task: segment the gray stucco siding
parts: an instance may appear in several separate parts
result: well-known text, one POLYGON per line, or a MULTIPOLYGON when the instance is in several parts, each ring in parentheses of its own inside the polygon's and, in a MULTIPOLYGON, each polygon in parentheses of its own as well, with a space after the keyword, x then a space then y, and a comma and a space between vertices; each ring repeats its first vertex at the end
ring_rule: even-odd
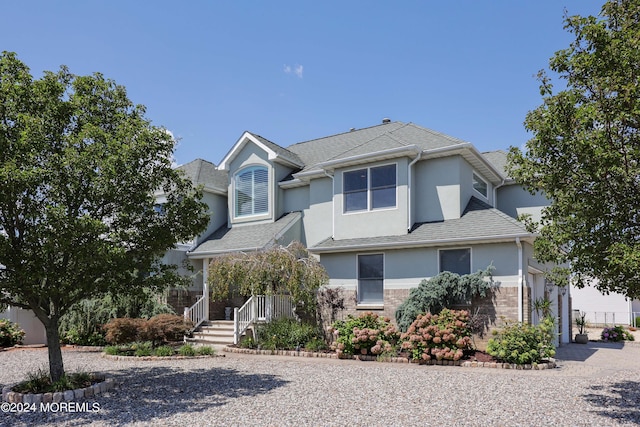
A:
POLYGON ((384 253, 384 289, 405 289, 415 287, 423 280, 437 275, 439 271, 439 250, 466 248, 471 248, 471 272, 486 269, 491 263, 494 267, 493 276, 499 279, 501 286, 513 286, 517 283, 518 267, 518 251, 515 242, 503 243, 481 244, 462 246, 454 246, 391 250, 381 251, 367 251, 337 254, 321 254, 320 261, 325 267, 331 279, 331 286, 346 286, 350 288, 357 285, 357 254, 384 253))
POLYGON ((414 166, 413 182, 414 202, 413 206, 414 212, 414 222, 428 222, 459 218, 463 208, 460 197, 460 168, 461 162, 458 157, 446 157, 417 162, 414 166))
MULTIPOLYGON (((329 177, 312 180, 308 187, 309 207, 303 211, 304 236, 308 247, 314 246, 319 242, 332 236, 333 228, 332 222, 333 220, 333 182, 329 177)), ((289 190, 286 190, 288 195, 289 190)))
POLYGON ((550 200, 544 194, 539 192, 533 195, 518 185, 507 185, 497 189, 497 208, 513 218, 517 218, 519 213, 524 213, 528 211, 535 215, 535 211, 539 211, 544 207, 550 205, 550 200), (520 208, 525 208, 524 210, 520 208))
POLYGON ((210 220, 206 231, 196 238, 196 244, 199 244, 205 240, 212 233, 223 225, 228 223, 228 203, 226 197, 219 195, 205 192, 203 198, 203 202, 207 203, 210 220))
POLYGON ((334 175, 334 201, 335 231, 334 238, 339 239, 353 238, 366 236, 370 237, 405 234, 407 230, 407 211, 408 207, 407 192, 407 168, 408 162, 406 158, 389 161, 377 162, 345 169, 337 170, 334 175), (389 165, 396 164, 396 205, 393 207, 349 212, 345 212, 344 207, 343 178, 344 172, 379 166, 389 165))

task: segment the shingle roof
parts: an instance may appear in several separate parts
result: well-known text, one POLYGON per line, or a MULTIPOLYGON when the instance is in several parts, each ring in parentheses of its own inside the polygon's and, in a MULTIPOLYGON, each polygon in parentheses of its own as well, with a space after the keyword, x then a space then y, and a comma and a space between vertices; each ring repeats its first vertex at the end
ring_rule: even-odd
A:
POLYGON ((276 153, 276 154, 281 155, 303 166, 303 161, 299 158, 297 154, 261 136, 251 132, 247 132, 257 139, 266 146, 276 153))
POLYGON ((336 252, 358 250, 369 248, 393 248, 431 246, 457 243, 455 242, 483 241, 487 242, 513 239, 517 236, 523 238, 534 236, 526 230, 523 224, 472 196, 461 218, 442 221, 416 224, 410 233, 404 235, 334 240, 330 238, 323 241, 309 249, 313 252, 336 252))
POLYGON ((203 185, 205 188, 214 189, 221 191, 227 191, 228 183, 228 175, 226 171, 217 170, 214 164, 208 161, 201 159, 197 159, 183 165, 177 167, 177 169, 183 171, 186 177, 192 181, 196 185, 203 185))
POLYGON ((412 123, 392 122, 375 126, 299 143, 287 147, 288 150, 298 155, 305 167, 302 171, 307 171, 315 168, 317 164, 330 160, 345 158, 361 154, 371 153, 390 148, 415 145, 424 150, 456 145, 465 143, 465 141, 428 129, 418 126, 412 123))
POLYGON ((300 212, 292 212, 284 215, 274 222, 248 225, 236 225, 232 228, 229 228, 225 225, 214 232, 202 243, 189 253, 189 257, 196 257, 211 254, 216 254, 232 252, 258 250, 266 248, 275 242, 283 233, 300 220, 302 216, 300 212))
POLYGON ((507 153, 503 150, 495 150, 497 151, 483 152, 482 154, 492 165, 506 177, 510 177, 506 170, 507 160, 507 153))

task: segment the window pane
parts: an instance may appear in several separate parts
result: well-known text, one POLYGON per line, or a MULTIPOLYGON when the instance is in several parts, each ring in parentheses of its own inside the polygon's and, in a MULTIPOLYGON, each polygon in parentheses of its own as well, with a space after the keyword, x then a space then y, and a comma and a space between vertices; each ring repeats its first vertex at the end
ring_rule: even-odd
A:
POLYGON ((471 270, 470 259, 470 248, 465 249, 445 250, 440 250, 440 272, 448 271, 459 275, 470 274, 471 270))
POLYGON ((485 197, 487 197, 487 183, 478 176, 477 174, 473 173, 473 188, 485 197))
POLYGON ((371 188, 374 189, 382 187, 395 186, 396 184, 396 164, 372 168, 371 171, 371 188))
POLYGON ((343 177, 344 181, 343 186, 345 193, 355 191, 362 190, 366 190, 368 185, 367 169, 352 171, 343 173, 343 177))
POLYGON ((235 176, 236 216, 259 214, 268 212, 268 169, 261 167, 251 168, 235 176))
POLYGON ((372 203, 372 209, 388 207, 396 207, 396 187, 392 187, 388 188, 373 190, 371 191, 372 203))
POLYGON ((367 209, 367 194, 366 189, 365 191, 346 193, 344 195, 344 211, 346 212, 350 211, 365 210, 367 209))
POLYGON ((383 254, 376 254, 374 255, 359 255, 358 258, 359 268, 358 277, 361 279, 383 279, 383 254))
POLYGON ((383 287, 383 280, 360 280, 358 288, 358 302, 366 304, 381 304, 384 302, 383 287))

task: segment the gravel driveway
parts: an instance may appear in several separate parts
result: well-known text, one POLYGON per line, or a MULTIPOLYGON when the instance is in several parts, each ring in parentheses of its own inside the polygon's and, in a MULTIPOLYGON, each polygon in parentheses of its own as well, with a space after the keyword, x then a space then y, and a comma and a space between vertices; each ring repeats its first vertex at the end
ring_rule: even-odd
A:
MULTIPOLYGON (((634 425, 640 423, 640 346, 591 343, 586 345, 571 344, 558 349, 559 368, 543 371, 520 371, 483 368, 469 368, 324 359, 228 354, 224 357, 166 361, 115 361, 102 358, 99 353, 86 351, 64 351, 65 370, 103 371, 120 383, 115 390, 87 401, 100 406, 96 412, 70 412, 0 413, 0 425, 50 426, 73 425, 251 426, 413 426, 433 424, 478 426, 587 426, 634 425)), ((46 349, 0 351, 0 386, 23 380, 25 373, 47 365, 46 349)))

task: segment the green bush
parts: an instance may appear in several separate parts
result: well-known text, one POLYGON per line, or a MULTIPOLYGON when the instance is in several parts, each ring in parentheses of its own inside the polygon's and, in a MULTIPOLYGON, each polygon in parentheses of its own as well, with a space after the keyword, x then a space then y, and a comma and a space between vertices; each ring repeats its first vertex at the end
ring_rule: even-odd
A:
POLYGON ((106 346, 104 349, 105 354, 110 355, 116 355, 120 354, 119 348, 116 346, 106 346))
POLYGON ((469 312, 465 310, 456 311, 456 310, 443 309, 439 314, 428 313, 421 315, 413 322, 406 332, 401 335, 401 349, 409 352, 412 359, 419 361, 427 361, 433 358, 437 360, 458 360, 462 358, 465 350, 471 349, 471 330, 469 326, 469 312))
POLYGON ((178 348, 178 354, 182 356, 194 356, 196 355, 196 351, 192 345, 190 344, 185 344, 178 348))
POLYGON ((398 308, 395 314, 396 322, 401 331, 407 331, 410 325, 416 320, 418 315, 429 312, 436 314, 446 307, 450 307, 459 304, 470 304, 474 297, 485 297, 493 285, 492 280, 485 280, 486 276, 490 278, 494 266, 489 266, 486 270, 462 276, 451 272, 443 272, 427 280, 422 280, 417 288, 411 289, 409 296, 398 308))
POLYGON ((142 318, 146 319, 164 313, 174 314, 173 309, 163 302, 163 295, 146 290, 139 295, 131 296, 117 296, 107 295, 97 298, 83 300, 73 306, 60 320, 59 331, 62 343, 81 345, 104 345, 106 341, 103 326, 114 318, 142 318))
POLYGON ((253 349, 257 347, 257 344, 253 338, 249 336, 243 336, 238 344, 240 348, 246 348, 253 349))
POLYGON ((176 353, 172 347, 164 345, 156 348, 152 351, 154 356, 164 357, 168 356, 172 356, 176 353))
POLYGON ((552 318, 546 317, 539 325, 535 326, 519 322, 515 323, 509 323, 500 331, 494 331, 495 337, 490 339, 487 346, 487 352, 501 361, 518 364, 529 364, 536 363, 545 358, 552 357, 555 355, 554 337, 555 323, 552 318))
POLYGON ((196 354, 204 356, 205 355, 214 355, 215 353, 215 349, 209 346, 200 346, 196 348, 196 354))
POLYGON ((370 312, 366 312, 357 317, 352 315, 348 315, 346 320, 336 321, 332 327, 338 333, 334 347, 338 356, 345 354, 353 354, 357 353, 365 355, 378 355, 382 353, 389 353, 394 352, 399 336, 397 329, 390 323, 390 319, 381 317, 374 313, 370 312))
POLYGON ((131 347, 134 353, 134 356, 141 357, 147 356, 151 356, 153 353, 152 343, 150 342, 143 342, 141 343, 134 343, 131 347))
POLYGON ((291 318, 284 317, 275 319, 268 323, 258 327, 256 331, 257 341, 262 348, 275 350, 276 349, 293 349, 300 348, 308 342, 317 339, 322 336, 321 332, 317 326, 306 323, 303 323, 291 318))
POLYGON ((618 325, 614 327, 605 327, 601 333, 601 339, 606 342, 610 341, 613 342, 617 342, 626 340, 631 341, 635 339, 633 335, 629 331, 625 330, 622 326, 618 325))
POLYGON ((305 343, 304 347, 307 351, 311 351, 315 352, 325 350, 329 347, 328 346, 324 339, 319 338, 315 338, 305 343))
POLYGON ((11 347, 22 342, 25 332, 16 324, 6 319, 0 319, 0 347, 11 347))

